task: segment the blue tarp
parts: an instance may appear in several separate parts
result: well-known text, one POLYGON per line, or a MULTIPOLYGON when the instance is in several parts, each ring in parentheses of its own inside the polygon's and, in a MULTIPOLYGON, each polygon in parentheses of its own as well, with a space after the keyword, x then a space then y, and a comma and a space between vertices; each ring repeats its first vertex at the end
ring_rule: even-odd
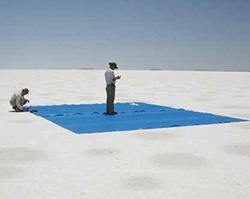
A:
POLYGON ((208 113, 204 113, 187 110, 143 103, 116 103, 115 108, 118 113, 117 115, 109 116, 103 114, 106 108, 106 104, 91 104, 69 105, 36 106, 30 106, 29 111, 36 115, 44 118, 54 123, 75 133, 79 134, 99 132, 125 131, 129 130, 150 129, 161 128, 176 127, 198 125, 212 124, 247 121, 242 119, 216 115, 208 113), (36 112, 32 111, 36 110, 36 112))

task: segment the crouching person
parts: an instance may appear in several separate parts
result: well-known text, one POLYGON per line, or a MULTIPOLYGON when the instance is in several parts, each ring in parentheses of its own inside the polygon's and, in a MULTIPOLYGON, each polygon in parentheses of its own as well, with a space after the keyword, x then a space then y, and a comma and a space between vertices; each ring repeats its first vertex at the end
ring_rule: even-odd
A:
POLYGON ((26 95, 29 93, 29 89, 25 88, 20 91, 16 92, 12 95, 12 96, 10 100, 10 104, 15 111, 18 112, 24 112, 29 111, 24 107, 23 106, 27 103, 29 103, 29 100, 24 97, 26 95))

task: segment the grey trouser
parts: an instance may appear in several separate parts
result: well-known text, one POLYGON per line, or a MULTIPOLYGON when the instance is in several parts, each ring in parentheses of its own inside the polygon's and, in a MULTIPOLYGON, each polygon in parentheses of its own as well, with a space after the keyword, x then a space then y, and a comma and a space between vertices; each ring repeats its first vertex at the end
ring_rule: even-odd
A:
POLYGON ((106 90, 107 94, 106 109, 106 113, 112 113, 114 112, 114 108, 115 92, 116 86, 113 84, 109 84, 108 86, 107 84, 106 90))
MULTIPOLYGON (((26 104, 26 100, 24 99, 20 99, 19 104, 22 106, 26 104)), ((13 107, 17 106, 16 101, 10 101, 10 105, 13 107)))

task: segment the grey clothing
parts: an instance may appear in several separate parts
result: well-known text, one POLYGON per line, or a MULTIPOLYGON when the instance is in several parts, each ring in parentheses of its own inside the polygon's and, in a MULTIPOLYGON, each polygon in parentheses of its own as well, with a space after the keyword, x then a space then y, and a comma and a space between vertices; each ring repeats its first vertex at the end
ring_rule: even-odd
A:
POLYGON ((114 72, 112 69, 108 69, 105 73, 105 77, 106 83, 107 85, 111 84, 115 84, 115 79, 114 81, 115 77, 114 72))
POLYGON ((114 106, 115 94, 116 86, 113 84, 108 84, 106 87, 107 96, 106 109, 106 113, 110 114, 114 113, 114 106))
POLYGON ((10 105, 13 107, 17 107, 20 111, 25 111, 25 108, 23 107, 26 103, 27 102, 25 98, 24 97, 23 95, 22 97, 22 90, 20 91, 18 91, 14 93, 11 97, 10 101, 10 105))

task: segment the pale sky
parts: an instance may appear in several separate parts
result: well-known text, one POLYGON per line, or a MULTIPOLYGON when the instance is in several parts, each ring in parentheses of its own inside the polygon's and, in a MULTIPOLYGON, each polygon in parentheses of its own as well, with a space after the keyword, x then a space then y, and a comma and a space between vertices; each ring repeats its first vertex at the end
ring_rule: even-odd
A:
POLYGON ((250 71, 250 0, 245 0, 0 0, 0 69, 70 69, 87 68, 106 69, 110 60, 118 63, 119 69, 149 69, 154 68, 172 70, 246 70, 250 71))

